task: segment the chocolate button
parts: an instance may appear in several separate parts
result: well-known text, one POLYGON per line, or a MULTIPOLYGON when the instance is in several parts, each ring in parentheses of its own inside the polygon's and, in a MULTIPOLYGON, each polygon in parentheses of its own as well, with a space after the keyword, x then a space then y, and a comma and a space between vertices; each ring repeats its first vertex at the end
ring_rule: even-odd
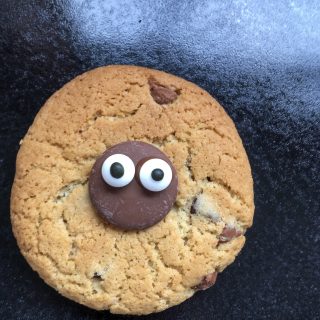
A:
MULTIPOLYGON (((142 142, 133 141, 118 144, 105 151, 100 158, 98 158, 92 169, 89 181, 89 193, 92 202, 97 211, 105 221, 125 230, 137 230, 147 228, 157 223, 165 217, 172 207, 176 199, 178 186, 178 179, 175 169, 167 156, 161 151, 152 145, 142 142), (135 168, 135 175, 131 182, 122 187, 113 187, 106 183, 102 176, 102 166, 105 160, 115 154, 122 154, 127 156, 133 161, 135 168), (170 167, 172 171, 172 180, 166 189, 158 192, 148 191, 141 183, 139 177, 139 172, 143 164, 150 159, 160 159, 166 162, 170 167)), ((123 169, 117 164, 112 167, 113 173, 118 172, 123 169)), ((160 179, 162 175, 159 168, 153 168, 157 171, 157 179, 154 179, 155 183, 160 179)), ((124 173, 126 169, 124 166, 124 173)))

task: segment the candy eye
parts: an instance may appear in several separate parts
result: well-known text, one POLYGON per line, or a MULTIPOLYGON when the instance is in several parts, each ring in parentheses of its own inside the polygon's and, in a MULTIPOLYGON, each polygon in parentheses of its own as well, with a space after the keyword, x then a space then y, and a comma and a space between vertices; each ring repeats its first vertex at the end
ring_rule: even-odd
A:
POLYGON ((172 178, 172 169, 168 163, 161 159, 150 159, 143 164, 140 170, 139 177, 141 182, 144 187, 150 191, 157 192, 161 191, 165 189, 170 185, 172 178))
POLYGON ((123 154, 114 154, 107 158, 104 162, 101 169, 102 176, 104 181, 109 185, 113 187, 123 187, 129 184, 133 180, 135 173, 135 167, 133 161, 127 156, 123 154))

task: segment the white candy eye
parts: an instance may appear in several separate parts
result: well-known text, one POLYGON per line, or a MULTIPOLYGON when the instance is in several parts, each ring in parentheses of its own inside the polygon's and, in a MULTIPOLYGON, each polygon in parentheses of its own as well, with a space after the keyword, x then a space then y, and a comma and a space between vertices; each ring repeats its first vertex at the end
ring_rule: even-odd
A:
POLYGON ((135 167, 133 161, 127 156, 123 154, 115 154, 108 157, 104 162, 101 170, 102 176, 105 182, 109 185, 113 187, 123 187, 129 184, 133 180, 135 173, 135 167))
POLYGON ((139 177, 141 182, 144 187, 150 191, 157 192, 161 191, 165 189, 170 185, 172 178, 172 170, 168 163, 161 159, 150 159, 145 162, 142 166, 140 170, 139 177))

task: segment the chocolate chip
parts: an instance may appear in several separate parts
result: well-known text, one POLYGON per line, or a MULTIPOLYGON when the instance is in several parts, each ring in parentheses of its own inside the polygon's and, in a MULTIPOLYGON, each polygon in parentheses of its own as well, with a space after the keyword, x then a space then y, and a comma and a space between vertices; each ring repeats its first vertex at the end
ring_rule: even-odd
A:
POLYGON ((193 200, 190 210, 191 215, 192 214, 196 214, 197 210, 196 211, 195 205, 197 201, 197 197, 196 196, 193 200))
POLYGON ((195 290, 205 290, 209 288, 215 284, 217 277, 217 272, 213 272, 205 276, 199 284, 192 288, 195 290))
POLYGON ((219 243, 224 243, 229 241, 243 234, 238 230, 233 227, 227 226, 225 226, 222 232, 219 237, 219 243))
POLYGON ((171 103, 175 100, 176 100, 178 96, 177 92, 157 82, 154 78, 150 78, 148 82, 149 82, 151 96, 152 96, 155 102, 161 105, 163 104, 167 104, 171 103))
POLYGON ((95 272, 92 278, 93 279, 97 281, 102 281, 103 280, 101 275, 99 273, 95 272))

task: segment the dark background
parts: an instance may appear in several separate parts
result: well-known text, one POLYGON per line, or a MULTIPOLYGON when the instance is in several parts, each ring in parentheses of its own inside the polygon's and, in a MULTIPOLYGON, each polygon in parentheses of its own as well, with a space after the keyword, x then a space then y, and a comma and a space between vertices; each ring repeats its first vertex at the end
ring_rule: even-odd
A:
POLYGON ((281 1, 227 0, 213 1, 28 1, 0 0, 0 181, 1 185, 0 260, 0 319, 131 319, 91 310, 65 299, 45 284, 31 269, 20 254, 11 230, 9 214, 9 200, 19 140, 23 137, 40 107, 53 92, 80 73, 98 66, 110 64, 133 64, 151 67, 169 72, 192 81, 207 90, 219 100, 235 122, 250 158, 255 184, 256 215, 253 228, 247 233, 247 244, 237 260, 220 275, 216 285, 205 292, 200 292, 183 304, 145 319, 320 319, 320 210, 319 206, 320 136, 320 2, 296 0, 281 1))

